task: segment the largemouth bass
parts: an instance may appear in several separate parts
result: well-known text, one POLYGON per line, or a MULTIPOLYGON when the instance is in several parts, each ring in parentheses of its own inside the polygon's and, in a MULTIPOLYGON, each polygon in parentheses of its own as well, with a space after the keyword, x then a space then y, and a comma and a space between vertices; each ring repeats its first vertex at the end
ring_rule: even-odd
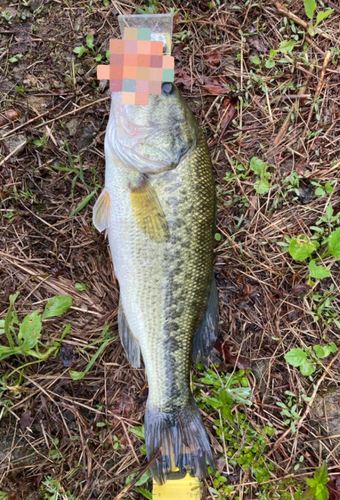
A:
POLYGON ((199 478, 207 475, 207 461, 214 469, 214 461, 207 434, 200 414, 190 389, 190 363, 207 356, 215 342, 218 322, 218 305, 217 292, 213 271, 213 247, 215 216, 215 192, 211 161, 204 136, 191 111, 173 83, 163 83, 161 95, 150 95, 148 106, 122 105, 120 93, 112 93, 111 111, 105 139, 106 172, 104 189, 94 208, 94 223, 99 231, 107 229, 114 268, 120 287, 120 301, 118 319, 120 337, 128 358, 133 367, 140 367, 142 354, 147 376, 149 389, 145 418, 145 435, 147 452, 149 460, 161 449, 161 454, 152 467, 153 475, 158 484, 163 484, 172 470, 188 471, 199 478))

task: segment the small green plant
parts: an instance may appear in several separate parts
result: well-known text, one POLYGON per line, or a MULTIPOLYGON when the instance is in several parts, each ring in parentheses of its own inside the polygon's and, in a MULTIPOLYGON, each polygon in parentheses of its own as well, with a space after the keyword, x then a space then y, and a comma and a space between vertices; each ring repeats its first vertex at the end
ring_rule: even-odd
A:
POLYGON ((255 183, 254 187, 257 193, 261 194, 265 194, 269 192, 270 188, 270 184, 269 184, 268 180, 271 176, 271 174, 267 172, 267 163, 256 157, 252 157, 250 164, 250 169, 258 176, 258 180, 255 183))
MULTIPOLYGON (((271 423, 263 427, 253 428, 240 404, 248 406, 252 405, 249 383, 247 376, 249 372, 244 370, 239 370, 231 374, 225 373, 217 373, 216 369, 208 369, 194 383, 196 389, 202 388, 204 393, 196 393, 196 398, 199 407, 208 413, 212 410, 218 414, 213 426, 218 439, 226 450, 227 456, 219 458, 221 462, 227 460, 225 467, 240 467, 245 471, 251 472, 258 483, 265 483, 273 478, 274 464, 266 459, 267 446, 270 436, 275 435, 276 431, 271 423), (212 386, 212 396, 206 396, 204 388, 206 384, 212 386)), ((294 498, 300 499, 301 487, 296 480, 284 480, 273 484, 259 484, 256 496, 262 500, 272 499, 291 500, 291 495, 287 488, 294 489, 294 498)), ((236 499, 235 494, 235 487, 228 483, 223 471, 214 473, 213 485, 209 489, 216 500, 236 499)), ((203 369, 202 365, 198 364, 197 369, 203 369)))
MULTIPOLYGON (((232 497, 231 496, 235 490, 235 486, 226 484, 228 479, 216 470, 213 481, 213 486, 209 488, 210 493, 214 494, 214 500, 224 500, 232 497)), ((209 467, 209 472, 212 473, 211 469, 209 467)))
POLYGON ((18 53, 20 54, 16 54, 16 55, 11 57, 10 59, 9 57, 9 62, 11 63, 15 63, 19 62, 22 59, 23 55, 24 54, 18 53))
MULTIPOLYGON (((87 348, 99 343, 103 343, 102 344, 93 356, 89 361, 85 369, 81 372, 72 370, 70 368, 69 373, 73 380, 81 380, 90 370, 95 362, 105 349, 111 339, 111 333, 107 324, 105 326, 101 334, 101 339, 93 342, 86 347, 87 348)), ((84 352, 85 347, 82 348, 84 352)))
POLYGON ((42 138, 40 139, 33 140, 33 144, 38 147, 42 147, 47 145, 48 143, 48 138, 46 134, 43 134, 42 138))
MULTIPOLYGON (((278 49, 277 50, 271 49, 269 53, 269 58, 266 60, 265 65, 266 68, 269 69, 273 68, 276 64, 276 60, 275 59, 278 54, 292 54, 293 49, 295 48, 296 42, 293 40, 284 40, 282 41, 281 41, 278 49)), ((284 59, 281 59, 277 62, 284 64, 288 62, 284 59)), ((257 61, 254 63, 256 64, 259 62, 257 61)))
POLYGON ((76 283, 75 286, 76 290, 81 291, 87 291, 89 287, 90 286, 85 283, 76 283))
MULTIPOLYGON (((142 441, 145 441, 145 433, 144 424, 143 426, 137 427, 130 427, 129 430, 131 432, 142 441)), ((147 453, 145 444, 143 444, 140 449, 140 452, 144 455, 148 454, 147 453)))
POLYGON ((158 13, 159 5, 158 7, 159 1, 157 0, 149 0, 149 5, 141 8, 136 6, 136 10, 138 14, 156 14, 158 13))
MULTIPOLYGON (((20 322, 14 309, 14 305, 19 293, 10 296, 10 306, 5 319, 0 321, 0 340, 2 334, 6 337, 9 345, 0 344, 0 361, 14 355, 18 355, 31 356, 41 361, 46 359, 59 348, 60 343, 55 343, 51 346, 44 345, 40 342, 43 320, 49 318, 59 316, 65 313, 72 306, 72 298, 64 295, 59 295, 52 298, 47 302, 43 314, 39 309, 29 314, 20 322), (41 352, 39 345, 43 346, 45 350, 41 352)), ((68 324, 63 333, 61 340, 65 337, 71 328, 68 324)))
POLYGON ((315 231, 312 237, 302 234, 289 240, 289 253, 294 259, 301 262, 310 258, 309 265, 310 278, 321 279, 330 276, 330 269, 323 266, 318 266, 317 262, 330 255, 337 259, 340 259, 340 227, 332 231, 333 223, 338 222, 339 218, 333 215, 333 208, 331 204, 329 204, 326 210, 325 215, 316 222, 316 226, 311 226, 315 231), (328 226, 327 231, 317 226, 323 222, 325 222, 328 226), (311 258, 312 254, 320 249, 320 257, 315 258, 311 258))
POLYGON ((68 489, 66 492, 58 479, 54 479, 49 476, 47 476, 41 484, 40 488, 42 495, 43 500, 58 500, 60 497, 64 500, 75 500, 74 494, 73 496, 68 489))
POLYGON ((332 342, 326 346, 314 345, 313 349, 309 348, 294 348, 288 351, 284 357, 289 364, 294 367, 299 367, 301 374, 305 376, 309 376, 313 374, 318 366, 321 366, 319 360, 327 357, 331 354, 337 352, 337 347, 334 342, 332 342))
POLYGON ((325 462, 323 462, 322 466, 316 470, 312 479, 308 478, 307 477, 306 481, 309 487, 302 495, 301 500, 329 500, 329 492, 327 486, 328 480, 328 475, 327 466, 325 462))
POLYGON ((329 9, 325 11, 318 11, 316 19, 315 24, 313 24, 313 19, 316 12, 317 5, 316 4, 316 0, 304 0, 304 4, 305 12, 307 16, 310 20, 310 26, 309 31, 313 34, 317 26, 325 19, 331 15, 334 11, 334 9, 329 9))
POLYGON ((335 288, 333 283, 331 284, 329 290, 326 290, 321 293, 319 292, 314 292, 312 296, 313 303, 312 310, 307 312, 313 317, 313 321, 316 322, 321 319, 326 326, 330 326, 333 321, 339 329, 340 328, 340 324, 338 311, 335 305, 332 303, 336 301, 336 297, 333 293, 335 288))
POLYGON ((299 420, 301 416, 302 405, 298 402, 295 394, 289 391, 284 391, 287 398, 285 403, 280 401, 275 403, 283 410, 280 412, 281 416, 285 417, 284 425, 289 425, 293 434, 297 433, 296 432, 296 424, 299 420))
POLYGON ((96 193, 99 185, 93 187, 87 184, 85 180, 82 162, 80 155, 73 159, 67 140, 64 144, 66 148, 68 156, 70 167, 64 166, 51 165, 51 168, 58 171, 70 172, 75 174, 72 180, 71 188, 71 192, 72 200, 74 197, 75 184, 79 178, 83 184, 90 192, 71 213, 70 218, 80 211, 86 206, 96 193), (79 165, 79 168, 76 166, 79 165))
POLYGON ((323 187, 319 182, 315 181, 311 181, 311 185, 315 186, 316 187, 315 191, 315 195, 318 196, 324 197, 326 194, 330 194, 334 192, 334 185, 335 185, 337 181, 335 180, 332 181, 328 180, 323 187))
POLYGON ((9 11, 3 10, 1 13, 1 18, 8 22, 12 19, 13 15, 9 11))
POLYGON ((96 54, 96 52, 94 48, 94 38, 92 34, 90 33, 89 32, 86 38, 86 47, 84 46, 79 46, 74 48, 73 52, 78 55, 78 58, 80 58, 85 54, 89 52, 89 49, 94 55, 94 60, 99 63, 102 59, 102 55, 100 54, 96 54))
MULTIPOLYGON (((144 485, 151 477, 151 471, 149 468, 134 485, 139 492, 146 498, 152 500, 152 493, 144 488, 140 488, 140 486, 144 485)), ((125 485, 126 486, 132 482, 134 478, 138 475, 138 472, 130 475, 126 478, 125 485)))
POLYGON ((297 197, 300 195, 299 186, 300 188, 300 180, 302 177, 295 170, 291 170, 293 171, 282 180, 282 184, 284 188, 284 191, 287 193, 293 192, 297 197))
POLYGON ((253 429, 248 421, 246 414, 235 406, 241 403, 247 406, 252 405, 251 392, 245 370, 239 370, 231 375, 226 373, 218 373, 210 369, 203 373, 204 376, 199 378, 199 383, 213 385, 212 397, 199 395, 195 396, 201 409, 213 408, 220 416, 214 423, 214 429, 221 442, 226 444, 228 463, 233 466, 240 465, 244 471, 251 470, 258 482, 265 481, 271 478, 270 472, 273 468, 272 464, 265 461, 264 454, 267 443, 267 436, 275 433, 274 428, 270 425, 260 430, 253 429))
MULTIPOLYGON (((135 485, 136 489, 147 499, 152 500, 152 493, 144 488, 138 487, 145 483, 152 476, 149 469, 137 482, 135 485)), ((144 425, 139 427, 130 427, 129 430, 131 432, 142 441, 145 441, 144 425)), ((136 477, 137 473, 135 473, 127 477, 126 484, 128 484, 136 477)), ((144 443, 140 449, 140 450, 143 455, 146 455, 146 449, 144 443)))

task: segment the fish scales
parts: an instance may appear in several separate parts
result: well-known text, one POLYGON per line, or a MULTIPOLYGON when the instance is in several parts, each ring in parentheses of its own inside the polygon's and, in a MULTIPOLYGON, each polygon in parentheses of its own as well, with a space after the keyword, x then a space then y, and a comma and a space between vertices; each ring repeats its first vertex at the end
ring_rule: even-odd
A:
POLYGON ((170 239, 163 243, 154 242, 139 230, 132 216, 127 186, 140 174, 126 172, 124 166, 112 170, 106 185, 112 184, 115 195, 111 208, 112 230, 109 235, 116 275, 120 285, 123 308, 130 327, 140 344, 147 373, 151 402, 163 411, 181 408, 188 401, 189 391, 190 354, 192 337, 202 319, 211 281, 212 265, 212 230, 214 222, 214 184, 209 156, 202 136, 196 148, 184 157, 176 169, 158 174, 151 182, 164 211, 169 227, 170 239))

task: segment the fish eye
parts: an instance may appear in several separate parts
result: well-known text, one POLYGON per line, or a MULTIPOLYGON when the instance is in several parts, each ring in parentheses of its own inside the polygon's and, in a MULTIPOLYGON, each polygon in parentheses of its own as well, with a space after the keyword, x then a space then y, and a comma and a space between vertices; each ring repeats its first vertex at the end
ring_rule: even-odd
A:
POLYGON ((174 89, 174 85, 170 82, 164 82, 162 85, 162 95, 168 95, 172 93, 174 89))

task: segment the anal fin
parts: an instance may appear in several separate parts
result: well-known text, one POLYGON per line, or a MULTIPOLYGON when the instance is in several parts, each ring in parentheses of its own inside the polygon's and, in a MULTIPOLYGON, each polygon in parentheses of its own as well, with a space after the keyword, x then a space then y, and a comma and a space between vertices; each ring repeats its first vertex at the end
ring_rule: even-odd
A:
POLYGON ((133 368, 140 368, 141 364, 140 359, 140 347, 137 340, 133 335, 128 324, 122 305, 121 300, 119 304, 118 317, 118 328, 120 336, 121 342, 123 346, 129 362, 133 368))
POLYGON ((205 361, 215 344, 218 334, 219 311, 218 308, 218 295, 215 277, 213 274, 210 295, 206 312, 204 317, 194 336, 192 350, 192 359, 195 364, 200 360, 205 361))

